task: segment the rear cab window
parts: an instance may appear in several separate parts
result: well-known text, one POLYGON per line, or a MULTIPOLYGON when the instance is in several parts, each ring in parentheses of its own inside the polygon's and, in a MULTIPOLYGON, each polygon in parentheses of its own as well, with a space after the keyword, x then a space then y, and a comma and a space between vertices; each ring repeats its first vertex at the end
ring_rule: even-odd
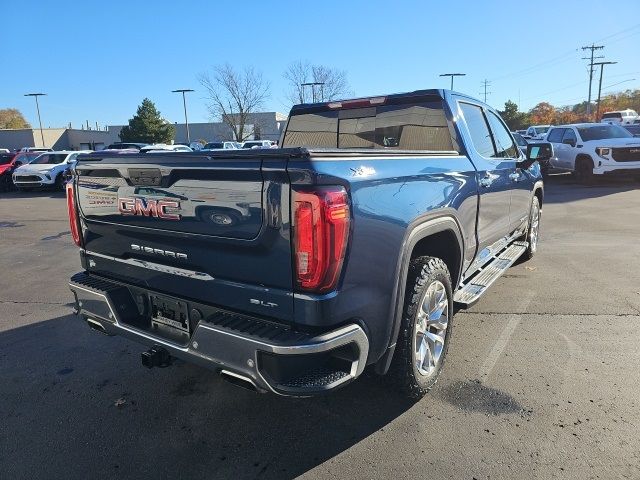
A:
POLYGON ((407 98, 396 103, 392 100, 387 104, 365 106, 364 108, 316 108, 312 111, 298 113, 291 116, 283 140, 283 147, 293 147, 355 149, 418 150, 445 152, 458 151, 457 143, 445 112, 443 100, 439 99, 417 101, 407 98))
POLYGON ((495 157, 496 153, 489 128, 489 125, 481 107, 468 103, 460 102, 460 107, 462 111, 467 128, 471 137, 472 143, 477 153, 486 158, 490 158, 495 157))

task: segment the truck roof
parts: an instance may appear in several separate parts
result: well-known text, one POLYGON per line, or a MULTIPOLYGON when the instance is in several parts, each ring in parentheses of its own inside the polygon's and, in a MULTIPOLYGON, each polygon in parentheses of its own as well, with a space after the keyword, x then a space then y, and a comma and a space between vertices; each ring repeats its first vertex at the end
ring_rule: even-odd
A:
POLYGON ((333 100, 325 102, 298 104, 293 106, 291 110, 292 115, 297 113, 324 110, 328 108, 333 108, 337 109, 342 108, 342 104, 348 103, 367 102, 371 102, 371 106, 377 103, 384 103, 390 100, 393 101, 418 97, 435 97, 443 99, 446 94, 452 94, 469 99, 482 104, 479 100, 463 93, 446 89, 422 89, 408 92, 385 94, 345 99, 333 100))

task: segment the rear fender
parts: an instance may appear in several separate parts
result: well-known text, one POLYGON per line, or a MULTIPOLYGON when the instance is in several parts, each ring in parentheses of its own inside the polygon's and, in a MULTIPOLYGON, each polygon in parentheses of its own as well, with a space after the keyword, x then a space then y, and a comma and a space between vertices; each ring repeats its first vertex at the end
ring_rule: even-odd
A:
POLYGON ((452 277, 452 283, 454 290, 459 283, 463 263, 464 241, 458 221, 453 216, 444 215, 437 217, 413 222, 408 229, 398 261, 397 268, 396 283, 391 303, 389 329, 389 343, 386 351, 376 364, 376 373, 383 374, 387 372, 394 352, 401 324, 406 290, 406 284, 409 266, 414 249, 420 241, 438 233, 449 232, 456 236, 459 260, 456 272, 450 272, 452 277))

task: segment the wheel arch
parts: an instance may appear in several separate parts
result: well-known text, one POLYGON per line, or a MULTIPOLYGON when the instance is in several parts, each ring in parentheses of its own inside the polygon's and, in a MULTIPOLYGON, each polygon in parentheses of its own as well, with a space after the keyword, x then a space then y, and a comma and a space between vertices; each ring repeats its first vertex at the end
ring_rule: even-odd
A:
POLYGON ((459 223, 454 216, 446 214, 438 217, 413 223, 407 230, 400 255, 398 261, 396 283, 391 303, 388 342, 387 348, 376 364, 376 372, 382 374, 386 373, 391 363, 393 356, 402 318, 406 289, 406 284, 410 260, 418 256, 434 256, 442 259, 449 269, 454 291, 458 284, 462 273, 464 249, 464 238, 459 223))

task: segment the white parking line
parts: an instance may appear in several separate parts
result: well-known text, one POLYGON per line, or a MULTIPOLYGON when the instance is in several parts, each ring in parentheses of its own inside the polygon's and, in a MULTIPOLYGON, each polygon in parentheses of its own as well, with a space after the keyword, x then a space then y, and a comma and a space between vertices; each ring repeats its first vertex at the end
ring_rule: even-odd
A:
MULTIPOLYGON (((511 314, 506 317, 510 319, 498 337, 491 350, 480 367, 479 370, 480 380, 486 379, 492 372, 500 356, 504 350, 512 335, 518 326, 522 318, 522 316, 518 314, 511 314)), ((518 310, 525 310, 530 303, 534 296, 534 292, 528 290, 520 299, 518 310)))

